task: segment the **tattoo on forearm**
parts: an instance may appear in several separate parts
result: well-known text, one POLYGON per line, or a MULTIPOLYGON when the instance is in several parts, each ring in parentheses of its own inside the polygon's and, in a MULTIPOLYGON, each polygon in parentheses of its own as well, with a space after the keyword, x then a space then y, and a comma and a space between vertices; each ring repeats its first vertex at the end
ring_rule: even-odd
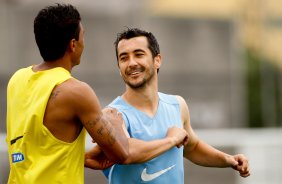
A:
POLYGON ((105 123, 103 127, 99 128, 97 132, 99 135, 103 136, 105 135, 108 141, 109 145, 111 145, 111 146, 115 144, 116 140, 113 134, 114 134, 114 131, 112 127, 108 126, 109 124, 109 122, 105 121, 105 123))
POLYGON ((116 139, 113 139, 115 138, 111 135, 112 136, 109 136, 108 140, 110 145, 114 145, 116 141, 116 139))
MULTIPOLYGON (((109 145, 111 145, 111 146, 115 144, 116 140, 114 134, 114 132, 113 127, 109 126, 111 124, 107 121, 103 121, 103 125, 101 125, 101 126, 97 128, 96 133, 100 136, 105 136, 105 137, 107 140, 109 145)), ((95 120, 85 122, 85 126, 86 126, 92 129, 93 128, 96 126, 99 121, 101 121, 101 117, 100 117, 95 120)))
POLYGON ((112 145, 116 142, 116 140, 113 135, 113 128, 112 127, 108 129, 107 133, 109 144, 112 145))
POLYGON ((99 135, 103 135, 104 127, 103 126, 99 128, 98 128, 97 132, 99 135))
POLYGON ((85 126, 89 126, 91 128, 95 127, 98 121, 99 122, 101 120, 101 116, 98 117, 94 120, 90 120, 86 122, 85 121, 85 126))

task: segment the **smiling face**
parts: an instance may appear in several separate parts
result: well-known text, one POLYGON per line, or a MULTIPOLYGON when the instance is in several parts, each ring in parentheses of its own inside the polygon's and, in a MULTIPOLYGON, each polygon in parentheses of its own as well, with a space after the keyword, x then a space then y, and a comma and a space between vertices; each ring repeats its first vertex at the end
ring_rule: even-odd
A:
POLYGON ((138 36, 140 37, 136 37, 129 39, 124 39, 119 42, 117 47, 118 55, 118 63, 120 71, 121 76, 127 85, 132 88, 141 88, 150 83, 153 77, 155 77, 157 73, 157 70, 160 66, 160 57, 159 55, 153 58, 152 54, 148 47, 148 43, 147 38, 143 36, 138 36))

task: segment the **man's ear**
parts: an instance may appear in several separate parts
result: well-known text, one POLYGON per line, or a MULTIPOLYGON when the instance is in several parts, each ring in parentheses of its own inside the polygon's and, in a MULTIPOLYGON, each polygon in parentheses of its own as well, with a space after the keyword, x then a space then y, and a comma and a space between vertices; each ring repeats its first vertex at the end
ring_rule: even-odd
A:
POLYGON ((161 56, 159 53, 156 57, 155 55, 154 61, 154 65, 156 69, 159 69, 161 67, 162 61, 161 56))
POLYGON ((71 52, 75 52, 76 46, 76 41, 77 40, 73 39, 69 42, 69 48, 71 52))

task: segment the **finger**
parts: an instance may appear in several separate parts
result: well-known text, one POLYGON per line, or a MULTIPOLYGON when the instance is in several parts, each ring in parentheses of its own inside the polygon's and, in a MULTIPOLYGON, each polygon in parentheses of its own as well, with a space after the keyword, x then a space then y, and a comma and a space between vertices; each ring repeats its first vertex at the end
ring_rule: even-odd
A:
POLYGON ((249 168, 248 167, 238 166, 236 169, 239 171, 240 175, 240 176, 244 177, 248 177, 250 175, 249 170, 249 168))
POLYGON ((240 173, 241 178, 242 177, 246 177, 250 176, 250 173, 248 172, 244 172, 246 173, 240 173))
POLYGON ((249 166, 248 161, 245 157, 241 156, 239 158, 238 156, 239 169, 243 172, 247 171, 249 166))
POLYGON ((240 173, 241 176, 246 177, 250 175, 249 168, 247 168, 242 171, 240 173))
POLYGON ((242 164, 242 170, 244 171, 248 171, 249 166, 248 161, 249 160, 245 159, 242 164))
POLYGON ((117 109, 112 107, 106 106, 108 107, 106 107, 102 110, 107 113, 116 113, 117 111, 117 109))
POLYGON ((110 108, 111 113, 117 113, 118 112, 116 108, 110 108))
POLYGON ((120 120, 123 120, 123 117, 121 112, 117 112, 117 115, 120 120))
POLYGON ((110 112, 111 112, 111 108, 107 107, 102 110, 102 111, 107 113, 110 112))
POLYGON ((107 168, 115 164, 113 163, 115 162, 112 162, 108 160, 107 160, 102 163, 103 169, 107 168))
POLYGON ((177 145, 176 144, 177 148, 181 148, 182 146, 186 146, 188 144, 188 140, 185 140, 184 138, 183 142, 182 142, 177 145))
POLYGON ((183 143, 177 145, 176 144, 177 148, 181 148, 182 144, 183 143))
POLYGON ((184 139, 183 145, 186 146, 188 145, 189 141, 188 137, 187 135, 184 139))
POLYGON ((89 159, 85 159, 84 166, 88 168, 94 169, 98 169, 99 165, 95 160, 89 159))
POLYGON ((235 169, 241 173, 242 172, 244 172, 242 166, 238 165, 234 167, 236 168, 235 169))
POLYGON ((243 176, 248 176, 250 174, 249 171, 244 171, 246 172, 240 172, 240 175, 243 176))

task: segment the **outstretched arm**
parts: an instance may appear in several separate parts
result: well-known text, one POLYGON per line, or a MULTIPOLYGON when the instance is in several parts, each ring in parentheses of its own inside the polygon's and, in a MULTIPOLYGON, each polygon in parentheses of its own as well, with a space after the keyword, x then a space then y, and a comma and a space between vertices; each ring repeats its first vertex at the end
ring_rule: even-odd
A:
POLYGON ((194 132, 190 124, 190 117, 188 107, 185 101, 182 97, 177 97, 180 103, 181 111, 184 127, 184 129, 188 132, 189 136, 189 141, 188 145, 184 147, 184 157, 188 159, 194 163, 198 165, 209 167, 230 167, 238 171, 242 177, 246 177, 250 175, 249 168, 248 160, 245 156, 241 154, 235 155, 230 155, 218 150, 202 141, 197 136, 194 132))

